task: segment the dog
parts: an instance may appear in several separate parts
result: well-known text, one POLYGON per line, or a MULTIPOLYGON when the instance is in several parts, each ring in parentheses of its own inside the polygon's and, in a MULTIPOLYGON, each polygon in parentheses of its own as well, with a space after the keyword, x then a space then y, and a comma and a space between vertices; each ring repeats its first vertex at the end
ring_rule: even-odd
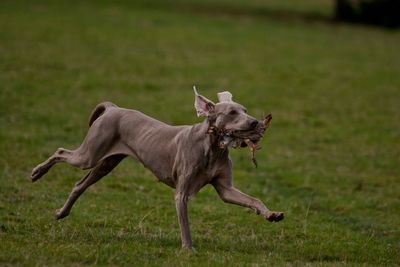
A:
MULTIPOLYGON (((223 201, 253 209, 258 214, 272 222, 284 219, 284 213, 271 211, 259 200, 243 193, 234 187, 232 183, 232 163, 229 157, 229 147, 236 143, 243 147, 251 143, 250 139, 243 140, 234 138, 230 133, 255 130, 262 123, 249 115, 244 107, 232 100, 232 94, 227 91, 218 93, 219 102, 215 103, 198 93, 194 86, 195 100, 194 104, 198 117, 205 117, 204 122, 189 126, 171 126, 135 110, 121 108, 110 102, 105 102, 98 104, 90 116, 88 133, 80 146, 74 150, 58 148, 55 153, 45 161, 34 168, 31 174, 32 182, 38 181, 55 163, 64 162, 81 169, 91 169, 89 173, 76 183, 64 205, 61 209, 56 210, 56 219, 61 219, 69 215, 72 207, 81 194, 91 185, 97 182, 119 164, 125 157, 130 156, 134 157, 153 173, 160 181, 175 189, 175 204, 181 232, 182 248, 192 249, 192 241, 190 233, 187 208, 188 200, 207 184, 211 184, 223 201)), ((258 142, 257 138, 252 143, 258 142)))

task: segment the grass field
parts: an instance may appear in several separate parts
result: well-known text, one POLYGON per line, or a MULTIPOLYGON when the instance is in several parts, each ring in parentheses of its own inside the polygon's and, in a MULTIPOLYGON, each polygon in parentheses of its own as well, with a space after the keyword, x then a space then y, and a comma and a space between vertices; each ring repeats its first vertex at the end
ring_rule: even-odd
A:
POLYGON ((360 265, 367 266, 400 265, 400 32, 356 25, 337 24, 328 21, 332 6, 329 0, 285 1, 137 1, 96 1, 19 1, 3 0, 0 6, 0 265, 52 266, 56 265, 201 266, 255 266, 268 265, 321 266, 360 265), (285 211, 285 221, 272 224, 244 208, 223 203, 210 185, 206 187, 188 204, 195 254, 181 250, 172 189, 156 181, 152 174, 132 159, 125 160, 114 172, 92 187, 80 198, 69 217, 60 221, 54 221, 54 210, 62 206, 73 185, 85 172, 60 163, 37 183, 32 184, 29 179, 31 169, 54 152, 57 147, 75 148, 86 134, 89 114, 99 101, 110 100, 121 106, 137 109, 171 124, 190 124, 198 122, 193 106, 193 83, 206 96, 215 100, 217 91, 227 89, 257 118, 270 111, 274 118, 258 154, 259 168, 253 168, 248 150, 232 150, 235 185, 243 191, 264 201, 271 209, 285 211))

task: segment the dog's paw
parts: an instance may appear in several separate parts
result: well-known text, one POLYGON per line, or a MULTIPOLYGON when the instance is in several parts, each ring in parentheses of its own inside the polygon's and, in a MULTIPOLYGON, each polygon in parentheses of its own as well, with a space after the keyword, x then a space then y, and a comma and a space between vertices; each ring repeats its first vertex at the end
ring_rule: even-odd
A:
POLYGON ((32 182, 34 182, 41 178, 46 172, 47 174, 48 169, 44 168, 40 165, 36 167, 32 170, 31 177, 30 177, 32 182))
POLYGON ((190 253, 196 253, 197 251, 193 246, 189 246, 183 245, 181 249, 182 249, 182 251, 190 253))
POLYGON ((61 209, 57 209, 55 212, 55 218, 58 220, 63 218, 69 215, 69 213, 67 212, 65 212, 61 209))
POLYGON ((284 219, 284 213, 282 212, 269 212, 267 216, 266 217, 267 220, 271 222, 276 222, 280 221, 284 219))

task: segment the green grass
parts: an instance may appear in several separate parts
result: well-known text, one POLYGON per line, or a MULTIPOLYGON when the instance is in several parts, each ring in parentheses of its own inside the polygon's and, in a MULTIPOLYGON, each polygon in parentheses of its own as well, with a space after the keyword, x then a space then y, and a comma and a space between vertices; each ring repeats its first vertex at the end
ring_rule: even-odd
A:
POLYGON ((368 27, 331 23, 325 19, 331 12, 331 1, 220 1, 144 1, 139 2, 79 1, 6 1, 0 2, 0 265, 103 265, 224 266, 293 265, 297 266, 380 265, 398 265, 400 261, 400 75, 399 32, 368 27), (121 106, 137 109, 171 124, 189 124, 199 122, 193 108, 193 83, 206 96, 215 100, 217 91, 227 89, 256 117, 271 111, 274 119, 258 154, 259 169, 253 169, 248 150, 232 150, 235 184, 241 190, 262 200, 272 209, 285 211, 286 218, 283 222, 271 224, 246 209, 223 203, 210 186, 205 187, 189 204, 191 227, 196 253, 181 251, 172 189, 156 181, 150 172, 131 159, 126 160, 111 174, 89 189, 78 201, 69 217, 61 221, 54 221, 53 212, 62 205, 73 185, 85 172, 61 164, 55 167, 38 183, 30 184, 30 170, 54 152, 57 147, 75 148, 86 134, 89 114, 99 101, 110 100, 121 106))

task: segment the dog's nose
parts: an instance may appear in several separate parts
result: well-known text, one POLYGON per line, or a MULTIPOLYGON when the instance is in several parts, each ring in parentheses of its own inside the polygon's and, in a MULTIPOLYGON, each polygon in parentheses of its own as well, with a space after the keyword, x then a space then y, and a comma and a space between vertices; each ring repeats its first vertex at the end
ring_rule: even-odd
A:
POLYGON ((255 128, 258 124, 258 122, 255 118, 250 124, 252 128, 255 128))

